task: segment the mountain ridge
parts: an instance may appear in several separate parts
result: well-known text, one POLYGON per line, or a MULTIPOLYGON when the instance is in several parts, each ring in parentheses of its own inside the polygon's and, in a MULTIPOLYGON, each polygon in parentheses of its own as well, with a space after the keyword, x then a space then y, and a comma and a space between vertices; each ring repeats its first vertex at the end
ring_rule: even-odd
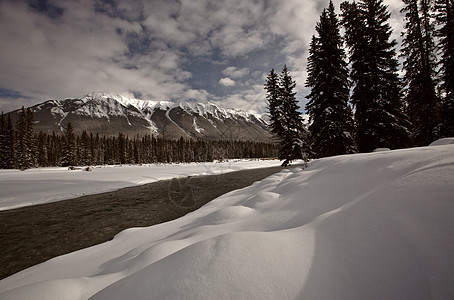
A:
MULTIPOLYGON (((58 100, 49 100, 30 107, 35 117, 35 130, 48 133, 65 131, 63 130, 70 121, 78 134, 84 130, 102 135, 111 136, 118 135, 119 132, 129 135, 138 135, 152 134, 172 139, 185 138, 213 140, 240 140, 263 141, 269 142, 272 137, 266 123, 259 115, 236 109, 221 108, 212 102, 198 103, 183 101, 177 102, 145 100, 130 98, 111 93, 95 92, 81 97, 58 100)), ((15 120, 18 110, 9 113, 15 120)))

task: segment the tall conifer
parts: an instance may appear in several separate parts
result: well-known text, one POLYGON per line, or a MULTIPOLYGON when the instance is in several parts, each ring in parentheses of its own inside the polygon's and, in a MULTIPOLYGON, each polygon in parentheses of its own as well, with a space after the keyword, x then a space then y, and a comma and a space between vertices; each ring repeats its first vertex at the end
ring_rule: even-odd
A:
POLYGON ((388 22, 390 15, 382 0, 362 0, 357 3, 351 3, 345 2, 341 4, 342 16, 342 22, 345 28, 346 42, 350 49, 351 79, 353 84, 352 101, 355 107, 355 119, 357 127, 356 139, 359 152, 368 152, 378 147, 398 148, 408 145, 408 122, 403 111, 403 103, 401 97, 401 87, 397 72, 398 64, 395 51, 396 41, 390 39, 392 30, 388 22))
POLYGON ((279 159, 284 161, 283 165, 287 165, 292 161, 298 159, 307 159, 307 155, 309 151, 307 140, 307 132, 298 106, 295 89, 296 83, 292 78, 286 66, 285 65, 279 77, 272 69, 268 75, 265 87, 267 92, 268 106, 270 117, 270 126, 273 133, 280 143, 279 159))
POLYGON ((73 166, 77 165, 78 161, 77 162, 76 147, 76 138, 74 133, 74 129, 70 121, 68 123, 65 129, 63 143, 62 164, 62 166, 73 166))
POLYGON ((292 78, 286 66, 283 67, 279 82, 282 111, 282 123, 283 131, 281 139, 281 151, 280 149, 279 159, 284 160, 283 165, 286 165, 292 161, 298 159, 306 159, 309 152, 309 147, 307 141, 307 132, 301 115, 296 97, 296 91, 294 91, 296 83, 292 78))
POLYGON ((354 133, 354 125, 352 111, 348 103, 349 99, 349 86, 347 66, 343 44, 339 31, 339 23, 331 0, 328 9, 323 10, 320 20, 315 27, 319 37, 313 36, 309 50, 308 67, 308 78, 305 86, 311 87, 311 92, 307 97, 310 101, 306 104, 306 109, 310 117, 309 131, 311 136, 311 149, 316 157, 329 156, 355 152, 354 133))
POLYGON ((436 18, 439 28, 436 35, 440 38, 439 47, 441 51, 440 69, 441 81, 441 86, 444 96, 442 116, 442 134, 445 136, 454 136, 454 61, 454 0, 435 0, 436 18))
POLYGON ((411 129, 414 144, 419 146, 428 144, 434 140, 439 136, 439 122, 440 124, 439 112, 440 104, 436 94, 435 71, 436 63, 435 58, 434 27, 431 18, 432 4, 433 0, 403 0, 405 6, 402 10, 405 15, 406 22, 404 27, 402 55, 405 59, 403 66, 405 73, 404 77, 407 85, 406 94, 406 100, 408 107, 408 115, 412 125, 411 129))
POLYGON ((266 93, 266 97, 268 101, 269 122, 269 126, 272 132, 278 140, 282 135, 283 131, 282 120, 282 112, 281 93, 279 85, 279 75, 272 69, 268 75, 267 80, 265 86, 266 93))
POLYGON ((16 122, 16 131, 15 148, 16 154, 17 166, 20 170, 24 170, 30 168, 30 163, 28 155, 28 144, 27 140, 28 136, 27 131, 27 112, 23 106, 18 113, 18 118, 16 122))

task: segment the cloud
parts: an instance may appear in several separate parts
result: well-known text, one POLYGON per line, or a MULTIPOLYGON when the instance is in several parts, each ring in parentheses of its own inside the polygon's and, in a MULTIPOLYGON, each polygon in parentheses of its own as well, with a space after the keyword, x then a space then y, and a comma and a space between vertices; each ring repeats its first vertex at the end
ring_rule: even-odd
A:
MULTIPOLYGON (((254 100, 254 110, 263 110, 266 105, 263 89, 266 75, 272 67, 279 72, 286 63, 297 84, 298 98, 303 103, 308 92, 304 86, 306 75, 307 49, 321 11, 328 3, 317 0, 310 0, 303 3, 299 0, 214 1, 210 0, 128 0, 86 0, 24 1, 2 0, 0 6, 0 88, 18 93, 22 97, 8 97, 0 95, 1 107, 17 107, 25 103, 33 104, 49 99, 58 99, 77 96, 94 91, 136 94, 148 99, 176 101, 183 99, 198 101, 215 101, 233 105, 238 108, 248 108, 250 101, 254 100)), ((398 11, 401 5, 400 0, 386 0, 393 12, 398 11)), ((397 14, 393 14, 392 26, 398 28, 402 25, 397 14)), ((337 11, 342 0, 334 0, 337 11)))
POLYGON ((219 84, 224 85, 222 86, 230 87, 235 85, 235 81, 227 77, 226 77, 219 79, 219 84))
POLYGON ((230 66, 226 68, 222 71, 223 76, 224 75, 233 78, 241 78, 249 74, 250 72, 248 68, 239 68, 232 66, 230 66))
POLYGON ((189 89, 184 93, 184 97, 190 100, 195 100, 198 102, 207 102, 209 99, 210 94, 205 90, 201 90, 189 89))

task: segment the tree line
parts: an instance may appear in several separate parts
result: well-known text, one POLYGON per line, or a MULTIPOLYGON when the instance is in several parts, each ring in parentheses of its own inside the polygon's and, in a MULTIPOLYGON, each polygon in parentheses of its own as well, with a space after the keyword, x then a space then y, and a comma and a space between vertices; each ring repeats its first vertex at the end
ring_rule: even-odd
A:
POLYGON ((228 141, 224 140, 212 141, 186 139, 182 138, 175 140, 166 139, 152 135, 128 137, 121 133, 113 137, 102 136, 84 131, 79 135, 75 135, 73 125, 69 122, 62 134, 53 133, 49 134, 42 132, 36 133, 33 129, 34 120, 33 113, 30 109, 22 108, 18 114, 18 119, 14 125, 10 116, 6 116, 2 113, 0 121, 0 168, 7 169, 17 168, 22 170, 34 167, 95 165, 165 163, 211 162, 210 161, 240 158, 265 158, 278 157, 278 148, 276 144, 250 141, 228 141))
MULTIPOLYGON (((441 137, 454 136, 454 4, 452 0, 403 0, 405 5, 401 12, 404 13, 405 23, 400 55, 396 51, 397 42, 391 39, 392 30, 389 23, 390 13, 382 0, 360 0, 356 2, 342 2, 340 17, 336 14, 332 0, 323 11, 315 28, 317 34, 312 36, 309 51, 306 87, 311 89, 306 107, 310 119, 307 134, 299 135, 307 137, 304 151, 314 157, 319 157, 358 152, 369 152, 380 147, 395 149, 413 146, 424 146, 441 137), (403 79, 399 77, 399 56, 402 60, 403 79)), ((282 83, 276 83, 276 73, 271 69, 265 85, 268 101, 272 129, 281 142, 281 148, 285 148, 286 136, 280 133, 279 124, 284 116, 294 114, 294 110, 277 113, 274 105, 286 98, 282 83)))

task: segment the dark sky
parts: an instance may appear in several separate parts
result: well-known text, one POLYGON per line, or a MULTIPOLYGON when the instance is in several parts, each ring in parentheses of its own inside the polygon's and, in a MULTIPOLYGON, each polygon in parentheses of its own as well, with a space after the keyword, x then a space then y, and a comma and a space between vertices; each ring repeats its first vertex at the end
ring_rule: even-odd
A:
MULTIPOLYGON (((7 112, 24 105, 28 106, 50 99, 59 99, 82 96, 90 92, 106 92, 144 99, 176 101, 211 101, 223 107, 238 108, 264 113, 266 104, 263 86, 267 74, 272 67, 279 72, 286 63, 292 76, 296 80, 300 105, 304 108, 308 92, 304 87, 306 76, 307 48, 322 9, 328 5, 328 0, 230 0, 226 1, 208 0, 144 0, 130 1, 108 0, 101 1, 79 0, 0 0, 0 110, 7 112)), ((395 29, 394 38, 398 38, 401 28, 401 16, 394 12, 391 24, 395 29)), ((399 11, 401 0, 386 0, 392 11, 399 11)), ((337 10, 341 1, 334 1, 337 10)))

